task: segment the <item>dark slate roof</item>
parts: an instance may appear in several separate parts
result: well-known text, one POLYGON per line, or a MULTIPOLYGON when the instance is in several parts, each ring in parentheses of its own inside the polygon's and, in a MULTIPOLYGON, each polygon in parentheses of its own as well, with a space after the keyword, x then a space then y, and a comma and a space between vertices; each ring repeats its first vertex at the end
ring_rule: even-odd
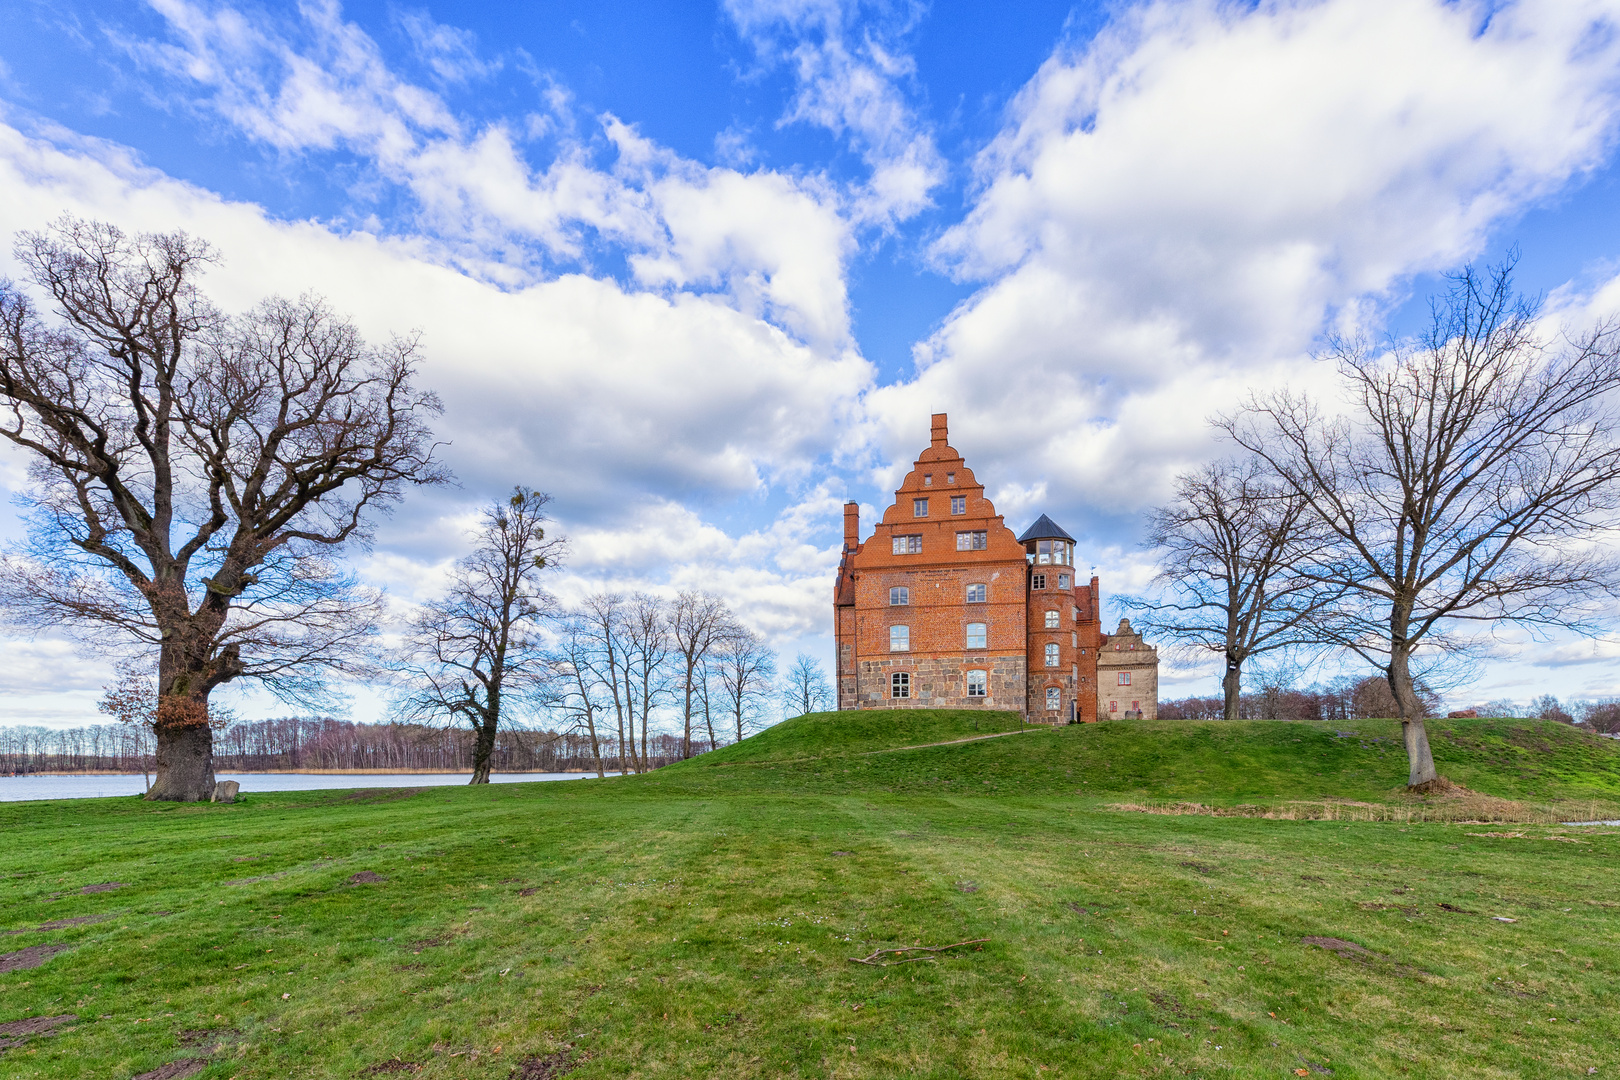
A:
POLYGON ((1074 543, 1074 538, 1054 522, 1047 515, 1043 514, 1018 538, 1019 544, 1038 539, 1063 539, 1074 543))

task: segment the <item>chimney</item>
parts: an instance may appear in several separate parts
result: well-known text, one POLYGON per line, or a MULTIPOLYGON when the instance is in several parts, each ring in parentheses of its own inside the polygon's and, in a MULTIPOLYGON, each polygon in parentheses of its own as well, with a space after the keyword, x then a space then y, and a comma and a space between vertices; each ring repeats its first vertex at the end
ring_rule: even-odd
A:
POLYGON ((932 414, 931 446, 936 447, 944 447, 947 443, 947 414, 943 413, 932 414))
POLYGON ((859 526, 859 508, 857 502, 849 501, 844 504, 844 551, 853 551, 858 546, 859 526))

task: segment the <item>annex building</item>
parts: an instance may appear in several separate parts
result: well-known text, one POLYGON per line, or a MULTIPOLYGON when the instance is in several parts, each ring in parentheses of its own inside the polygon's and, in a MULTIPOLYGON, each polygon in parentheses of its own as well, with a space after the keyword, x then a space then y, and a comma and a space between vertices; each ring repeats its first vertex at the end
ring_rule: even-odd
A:
POLYGON ((844 543, 834 596, 838 708, 978 707, 1019 711, 1033 722, 1062 723, 1156 716, 1158 654, 1123 619, 1114 635, 1101 632, 1099 578, 1082 582, 1075 572, 1074 539, 1044 513, 1019 536, 1006 526, 960 454, 947 443, 947 414, 934 414, 930 446, 917 459, 870 538, 861 542, 858 505, 844 506, 844 543))

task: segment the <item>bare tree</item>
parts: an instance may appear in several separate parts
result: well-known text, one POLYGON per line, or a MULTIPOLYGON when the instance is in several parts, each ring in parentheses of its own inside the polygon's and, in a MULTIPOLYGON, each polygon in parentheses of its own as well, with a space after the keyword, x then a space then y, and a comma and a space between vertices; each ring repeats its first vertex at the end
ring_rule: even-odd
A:
POLYGON ((587 732, 598 778, 604 778, 598 723, 605 713, 612 676, 604 673, 591 622, 584 616, 576 613, 563 619, 559 642, 549 661, 559 686, 554 705, 577 726, 582 724, 587 732))
POLYGON ((673 696, 674 688, 670 663, 675 648, 667 605, 659 597, 637 592, 626 604, 624 623, 624 639, 626 691, 632 717, 639 719, 641 732, 640 768, 651 768, 648 744, 653 712, 673 696))
POLYGON ((1350 415, 1332 418, 1307 396, 1285 391, 1258 397, 1222 425, 1238 444, 1265 459, 1336 539, 1337 557, 1324 565, 1322 581, 1345 591, 1343 643, 1384 670, 1403 725, 1413 788, 1438 783, 1414 678, 1414 661, 1467 648, 1459 628, 1508 622, 1595 630, 1597 602, 1618 592, 1616 560, 1600 543, 1620 517, 1620 445, 1616 444, 1615 390, 1620 387, 1620 327, 1607 323, 1581 335, 1551 341, 1538 329, 1536 305, 1514 295, 1508 265, 1483 276, 1465 270, 1433 308, 1432 326, 1419 342, 1396 342, 1377 352, 1360 341, 1337 341, 1331 352, 1343 378, 1350 415))
POLYGON ((605 680, 613 705, 621 770, 640 772, 636 749, 633 705, 631 660, 626 640, 626 606, 622 595, 598 592, 587 598, 576 615, 589 646, 587 654, 598 677, 605 680))
POLYGON ((761 704, 771 693, 774 674, 775 657, 758 635, 747 629, 738 627, 724 637, 716 648, 714 670, 719 689, 719 694, 732 718, 736 740, 742 740, 761 704))
POLYGON ((825 710, 831 700, 831 693, 826 675, 819 660, 807 653, 799 653, 784 679, 782 689, 783 701, 788 711, 797 710, 798 715, 825 710))
POLYGON ((533 695, 547 683, 549 657, 539 634, 542 622, 556 613, 555 601, 539 587, 540 575, 559 564, 566 541, 545 535, 549 495, 520 486, 503 502, 484 508, 473 551, 457 563, 446 595, 425 605, 415 618, 398 666, 411 687, 402 709, 413 720, 444 716, 467 722, 475 732, 472 784, 488 784, 491 760, 504 709, 533 695))
POLYGON ((735 621, 731 612, 719 598, 707 593, 682 591, 668 608, 668 629, 681 665, 679 687, 682 694, 683 729, 682 757, 691 757, 691 739, 695 698, 701 705, 703 667, 710 651, 721 638, 731 630, 735 621))
POLYGON ((1287 654, 1323 641, 1322 621, 1335 605, 1337 592, 1307 570, 1326 548, 1324 532, 1309 513, 1306 499, 1289 489, 1260 462, 1253 458, 1239 461, 1221 460, 1177 477, 1175 502, 1151 512, 1147 546, 1158 550, 1160 567, 1151 596, 1124 600, 1137 616, 1137 628, 1156 633, 1189 649, 1219 653, 1224 660, 1224 720, 1239 720, 1244 665, 1252 659, 1276 652, 1287 654))
POLYGON ((110 225, 64 219, 45 234, 21 233, 15 254, 54 305, 61 321, 49 326, 17 287, 0 281, 0 434, 30 453, 32 541, 0 569, 0 600, 14 624, 30 629, 65 626, 91 645, 157 652, 156 776, 148 798, 184 801, 207 799, 214 789, 208 695, 224 682, 251 677, 288 700, 312 700, 334 668, 353 667, 374 634, 380 599, 331 561, 342 546, 367 541, 371 516, 398 500, 405 486, 445 481, 425 419, 439 411, 437 398, 414 387, 416 343, 408 338, 375 348, 316 298, 272 299, 234 319, 217 312, 197 289, 196 279, 214 258, 207 245, 180 233, 130 237, 110 225))

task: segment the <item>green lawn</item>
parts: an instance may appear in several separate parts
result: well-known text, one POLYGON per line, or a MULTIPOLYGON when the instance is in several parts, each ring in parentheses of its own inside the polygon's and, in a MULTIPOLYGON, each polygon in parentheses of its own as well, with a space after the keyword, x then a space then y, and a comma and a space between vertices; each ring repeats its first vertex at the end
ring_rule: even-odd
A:
MULTIPOLYGON (((1616 893, 1620 830, 1527 825, 1389 824, 1151 815, 1107 809, 1117 801, 1188 800, 1212 804, 1322 798, 1393 799, 1405 767, 1392 726, 1358 723, 1353 736, 1296 724, 1102 724, 884 754, 882 746, 984 735, 994 714, 913 713, 891 739, 866 713, 843 745, 828 717, 806 717, 735 748, 644 778, 396 792, 250 794, 241 806, 154 806, 130 799, 0 805, 0 927, 0 953, 50 944, 69 947, 39 967, 0 975, 0 1022, 70 1013, 79 1019, 0 1054, 0 1076, 127 1078, 181 1058, 208 1058, 200 1077, 513 1076, 937 1077, 1214 1076, 1456 1077, 1620 1075, 1620 896, 1616 893), (931 960, 878 969, 848 962, 879 948, 969 940, 989 939, 931 960), (42 923, 86 917, 97 921, 40 931, 42 923)), ((1615 746, 1568 729, 1518 720, 1438 723, 1434 750, 1444 773, 1488 795, 1547 801, 1620 797, 1615 746)))

